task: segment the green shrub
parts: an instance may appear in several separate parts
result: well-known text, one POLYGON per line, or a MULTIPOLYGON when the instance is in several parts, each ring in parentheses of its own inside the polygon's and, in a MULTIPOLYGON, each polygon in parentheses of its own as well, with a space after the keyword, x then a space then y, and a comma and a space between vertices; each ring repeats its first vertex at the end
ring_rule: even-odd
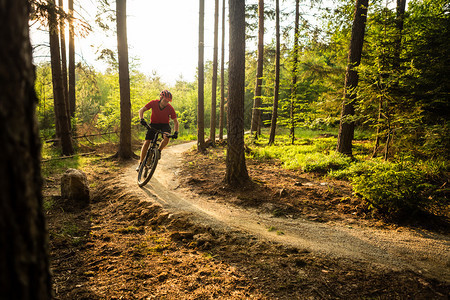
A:
POLYGON ((382 163, 382 161, 380 160, 375 160, 371 159, 373 160, 366 160, 353 162, 348 165, 348 167, 340 169, 333 169, 328 172, 328 175, 333 178, 338 179, 346 180, 350 180, 354 177, 359 176, 365 173, 376 165, 382 163))
POLYGON ((430 204, 425 191, 429 186, 423 172, 413 164, 409 163, 397 163, 383 162, 372 166, 359 176, 355 176, 351 179, 353 186, 354 192, 362 196, 369 204, 369 209, 375 209, 387 216, 394 218, 400 218, 424 209, 430 204))
MULTIPOLYGON (((303 171, 308 172, 315 172, 326 173, 331 170, 342 169, 346 167, 350 164, 351 158, 336 152, 331 152, 330 154, 320 153, 315 152, 310 154, 304 155, 300 162, 303 171)), ((292 161, 287 161, 286 164, 292 163, 292 161)))

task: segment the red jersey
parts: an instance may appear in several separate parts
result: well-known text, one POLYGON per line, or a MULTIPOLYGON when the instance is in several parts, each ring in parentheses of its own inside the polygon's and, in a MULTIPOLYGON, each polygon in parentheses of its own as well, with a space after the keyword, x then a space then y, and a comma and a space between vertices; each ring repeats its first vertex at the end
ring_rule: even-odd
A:
POLYGON ((159 106, 159 100, 152 100, 145 105, 146 108, 152 110, 151 119, 151 123, 154 124, 169 124, 169 116, 172 120, 173 119, 177 118, 176 115, 174 108, 169 104, 163 109, 162 110, 159 106))

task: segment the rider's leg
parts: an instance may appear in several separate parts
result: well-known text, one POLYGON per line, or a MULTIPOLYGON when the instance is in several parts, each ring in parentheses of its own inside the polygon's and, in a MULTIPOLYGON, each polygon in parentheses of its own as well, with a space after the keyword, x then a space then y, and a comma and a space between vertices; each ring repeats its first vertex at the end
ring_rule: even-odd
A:
POLYGON ((165 136, 159 147, 160 152, 161 151, 166 147, 169 142, 170 139, 169 138, 165 136))
POLYGON ((141 163, 145 157, 146 154, 149 147, 151 141, 149 140, 145 140, 145 142, 143 144, 141 149, 140 160, 139 164, 141 164, 141 163))

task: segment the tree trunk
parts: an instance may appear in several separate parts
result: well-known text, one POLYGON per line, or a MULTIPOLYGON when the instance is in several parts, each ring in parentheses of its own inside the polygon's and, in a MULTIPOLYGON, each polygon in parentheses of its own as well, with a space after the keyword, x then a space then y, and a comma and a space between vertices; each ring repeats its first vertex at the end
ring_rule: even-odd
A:
POLYGON ((211 109, 210 128, 210 139, 214 146, 215 142, 216 120, 216 106, 217 84, 217 79, 218 57, 218 32, 219 10, 219 0, 215 0, 215 10, 214 33, 214 45, 213 64, 212 87, 211 109))
POLYGON ((116 0, 116 7, 117 31, 118 50, 119 70, 120 101, 120 110, 121 114, 120 127, 120 141, 118 154, 119 158, 124 160, 131 159, 133 156, 131 145, 131 113, 130 90, 129 77, 128 54, 127 36, 126 13, 126 0, 116 0))
POLYGON ((262 84, 264 56, 264 0, 259 0, 258 9, 259 22, 258 23, 258 44, 257 67, 256 82, 254 100, 252 115, 251 134, 255 134, 255 138, 258 138, 258 134, 260 133, 261 121, 261 112, 260 108, 262 103, 261 94, 262 96, 262 84))
POLYGON ((229 20, 230 24, 229 51, 229 94, 227 114, 228 118, 227 126, 228 136, 226 163, 226 169, 225 182, 231 186, 236 186, 245 185, 249 180, 248 174, 245 161, 244 140, 244 104, 245 82, 245 5, 244 1, 238 0, 229 0, 229 20))
POLYGON ((199 32, 198 67, 198 100, 197 107, 198 105, 197 118, 197 147, 198 151, 202 152, 205 150, 204 129, 204 11, 205 7, 204 4, 204 0, 199 0, 199 32))
POLYGON ((397 8, 396 25, 397 33, 395 37, 394 58, 393 65, 394 69, 398 69, 400 65, 400 55, 402 47, 402 34, 404 23, 404 19, 406 4, 406 0, 397 0, 397 8))
POLYGON ((296 0, 295 28, 294 31, 294 48, 293 59, 292 80, 290 110, 291 127, 290 130, 291 139, 291 143, 294 144, 295 140, 295 110, 294 112, 295 105, 297 86, 297 71, 299 43, 298 44, 299 34, 299 0, 296 0))
POLYGON ((60 138, 63 155, 72 155, 74 152, 71 138, 70 125, 69 119, 67 113, 66 103, 64 99, 64 92, 61 68, 60 53, 58 31, 58 24, 56 14, 56 6, 54 0, 49 0, 49 26, 50 44, 51 62, 52 76, 54 100, 54 107, 57 125, 59 130, 57 130, 58 138, 60 138))
POLYGON ((69 12, 69 72, 68 76, 69 80, 68 87, 68 94, 70 115, 73 119, 75 116, 76 103, 75 88, 75 54, 74 35, 73 16, 74 18, 73 9, 73 0, 69 0, 68 4, 69 12))
POLYGON ((380 97, 379 103, 378 116, 377 123, 376 138, 374 147, 372 155, 372 158, 375 158, 377 155, 378 148, 380 143, 381 128, 382 124, 381 122, 383 105, 383 100, 384 96, 380 97))
POLYGON ((344 90, 344 98, 342 108, 340 124, 338 136, 337 149, 338 152, 352 157, 352 142, 354 135, 354 126, 355 126, 353 118, 354 114, 354 101, 356 97, 356 92, 355 90, 358 84, 358 73, 354 68, 360 65, 367 16, 368 4, 368 0, 357 0, 355 11, 348 57, 348 63, 346 71, 344 90))
POLYGON ((275 79, 274 96, 273 109, 272 113, 270 133, 269 140, 269 145, 274 144, 276 131, 277 121, 278 103, 279 93, 280 71, 280 28, 279 5, 279 0, 276 0, 276 48, 275 71, 275 79))
POLYGON ((222 38, 221 59, 221 96, 220 111, 219 132, 219 140, 223 140, 224 117, 225 92, 225 82, 224 61, 225 57, 224 53, 225 49, 225 0, 223 0, 222 5, 222 38))
POLYGON ((1 299, 52 299, 52 287, 50 271, 48 237, 46 231, 45 217, 43 212, 42 181, 40 166, 40 144, 35 109, 38 102, 34 89, 34 67, 32 63, 32 53, 29 35, 29 26, 28 22, 29 4, 28 0, 2 1, 0 3, 0 42, 2 49, 0 53, 0 109, 2 116, 0 120, 1 133, 0 138, 1 145, 0 150, 0 190, 0 278, 1 299))
MULTIPOLYGON (((64 99, 66 107, 67 114, 69 122, 69 128, 71 128, 71 119, 69 100, 68 89, 67 66, 66 46, 65 37, 65 19, 62 17, 60 17, 60 43, 61 57, 62 83, 63 87, 64 99)), ((63 9, 63 0, 59 0, 59 6, 62 11, 63 9)))

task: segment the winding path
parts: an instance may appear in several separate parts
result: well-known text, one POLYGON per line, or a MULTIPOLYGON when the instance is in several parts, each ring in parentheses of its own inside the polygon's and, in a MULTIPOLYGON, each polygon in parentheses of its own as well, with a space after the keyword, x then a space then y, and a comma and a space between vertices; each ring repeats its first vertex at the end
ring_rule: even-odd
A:
POLYGON ((271 215, 262 213, 256 210, 227 205, 192 193, 179 187, 179 183, 177 177, 181 163, 181 154, 194 146, 194 142, 169 147, 165 149, 154 176, 144 188, 138 188, 136 181, 135 165, 129 167, 122 178, 129 187, 150 201, 156 201, 170 213, 181 213, 188 214, 192 219, 220 230, 236 230, 246 232, 264 239, 272 241, 341 259, 348 259, 394 270, 410 270, 441 281, 450 282, 450 236, 424 231, 415 231, 403 228, 399 231, 393 230, 386 230, 355 226, 351 227, 337 224, 319 223, 301 219, 276 218, 271 215), (268 228, 276 228, 269 232, 268 228))

